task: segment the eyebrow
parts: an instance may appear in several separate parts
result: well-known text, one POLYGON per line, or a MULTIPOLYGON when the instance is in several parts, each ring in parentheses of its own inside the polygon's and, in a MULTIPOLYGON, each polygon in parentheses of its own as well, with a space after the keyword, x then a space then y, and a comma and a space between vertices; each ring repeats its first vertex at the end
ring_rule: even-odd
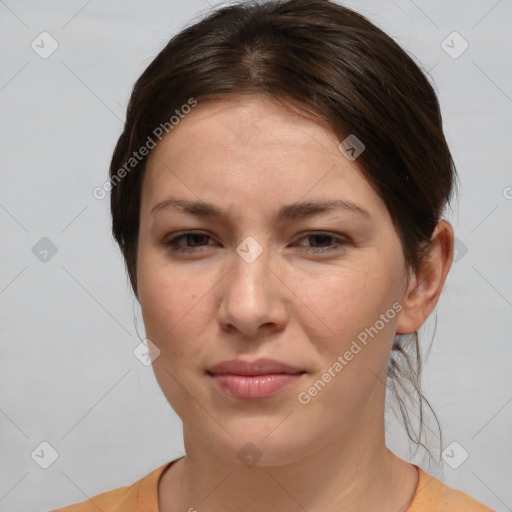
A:
MULTIPOLYGON (((298 202, 283 206, 278 211, 275 216, 277 221, 289 220, 308 217, 337 210, 343 210, 352 213, 358 214, 368 219, 372 218, 369 212, 360 206, 350 201, 342 199, 334 200, 322 200, 298 202)), ((154 205, 150 211, 150 215, 159 210, 169 207, 176 207, 181 209, 188 213, 195 215, 222 219, 223 218, 229 218, 228 212, 212 204, 200 200, 194 201, 171 197, 154 205)))

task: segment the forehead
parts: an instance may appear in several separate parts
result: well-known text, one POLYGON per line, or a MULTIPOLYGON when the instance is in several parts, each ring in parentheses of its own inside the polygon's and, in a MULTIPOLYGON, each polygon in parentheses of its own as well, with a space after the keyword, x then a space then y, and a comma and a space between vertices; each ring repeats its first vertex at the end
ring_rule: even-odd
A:
MULTIPOLYGON (((325 122, 307 116, 296 107, 283 105, 273 98, 258 95, 254 96, 202 101, 175 126, 151 152, 147 162, 143 190, 143 203, 154 203, 177 189, 188 196, 195 195, 202 199, 218 200, 224 194, 236 194, 239 201, 263 197, 274 202, 284 195, 297 200, 311 189, 333 190, 341 187, 349 194, 376 196, 354 161, 350 161, 339 152, 337 137, 325 122)), ((376 197, 366 197, 371 201, 376 197)))
POLYGON ((321 145, 324 151, 332 151, 332 145, 336 143, 336 138, 326 123, 312 117, 290 104, 284 104, 276 99, 261 95, 252 95, 199 101, 197 106, 188 114, 184 116, 160 144, 160 148, 169 144, 173 145, 174 152, 185 149, 187 140, 194 140, 196 151, 207 144, 211 151, 213 144, 225 148, 232 145, 266 149, 285 143, 291 147, 301 145, 309 145, 312 149, 321 145))

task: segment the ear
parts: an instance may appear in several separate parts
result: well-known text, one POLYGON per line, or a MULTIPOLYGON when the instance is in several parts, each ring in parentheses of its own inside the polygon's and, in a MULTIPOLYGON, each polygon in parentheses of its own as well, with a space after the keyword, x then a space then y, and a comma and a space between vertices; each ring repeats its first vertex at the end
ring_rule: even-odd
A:
POLYGON ((440 219, 432 235, 430 248, 416 275, 412 275, 402 304, 403 308, 400 312, 397 323, 396 330, 397 334, 406 334, 414 332, 421 327, 434 308, 438 301, 453 259, 454 233, 450 223, 440 219))

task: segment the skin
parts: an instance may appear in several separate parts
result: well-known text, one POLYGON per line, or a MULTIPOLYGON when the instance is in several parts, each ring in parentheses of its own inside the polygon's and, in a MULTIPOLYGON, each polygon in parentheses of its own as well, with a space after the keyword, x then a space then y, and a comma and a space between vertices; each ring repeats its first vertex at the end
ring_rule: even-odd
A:
POLYGON ((258 95, 200 102, 150 154, 142 187, 137 272, 137 290, 147 336, 153 344, 153 370, 165 397, 182 420, 186 456, 171 465, 159 481, 159 505, 162 512, 196 509, 200 512, 225 511, 392 511, 406 510, 415 493, 418 475, 415 467, 394 455, 384 444, 384 407, 387 364, 395 333, 410 333, 420 327, 434 308, 452 262, 453 229, 441 219, 432 236, 432 250, 416 276, 406 269, 400 240, 384 202, 362 176, 355 161, 349 161, 338 149, 339 142, 326 125, 284 108, 274 100, 258 95), (263 356, 286 362, 307 372, 293 385, 267 399, 239 400, 222 393, 205 371, 209 366, 237 357, 250 361, 263 356), (307 405, 299 402, 298 393, 309 389, 365 329, 371 326, 396 303, 402 308, 307 405), (276 221, 274 214, 284 204, 323 199, 343 199, 360 205, 370 216, 342 209, 306 217, 276 221), (228 217, 220 219, 192 214, 173 206, 150 210, 169 197, 209 202, 227 211, 228 217), (263 252, 249 264, 235 250, 249 235, 259 243, 263 252), (262 457, 252 468, 244 465, 236 455, 250 441, 262 457), (206 236, 180 240, 176 246, 197 252, 174 252, 165 242, 192 229, 206 236), (311 236, 313 232, 332 236, 326 238, 311 236), (330 252, 314 252, 322 247, 331 247, 330 252))

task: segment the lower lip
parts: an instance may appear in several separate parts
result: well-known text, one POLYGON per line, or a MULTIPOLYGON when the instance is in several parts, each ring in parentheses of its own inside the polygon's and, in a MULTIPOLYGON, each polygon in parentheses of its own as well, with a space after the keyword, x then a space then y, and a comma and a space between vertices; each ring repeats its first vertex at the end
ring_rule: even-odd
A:
POLYGON ((276 374, 254 375, 250 376, 244 375, 222 374, 213 374, 211 376, 220 388, 226 393, 234 398, 243 399, 254 399, 270 397, 274 395, 283 389, 295 383, 301 378, 303 374, 276 374))

